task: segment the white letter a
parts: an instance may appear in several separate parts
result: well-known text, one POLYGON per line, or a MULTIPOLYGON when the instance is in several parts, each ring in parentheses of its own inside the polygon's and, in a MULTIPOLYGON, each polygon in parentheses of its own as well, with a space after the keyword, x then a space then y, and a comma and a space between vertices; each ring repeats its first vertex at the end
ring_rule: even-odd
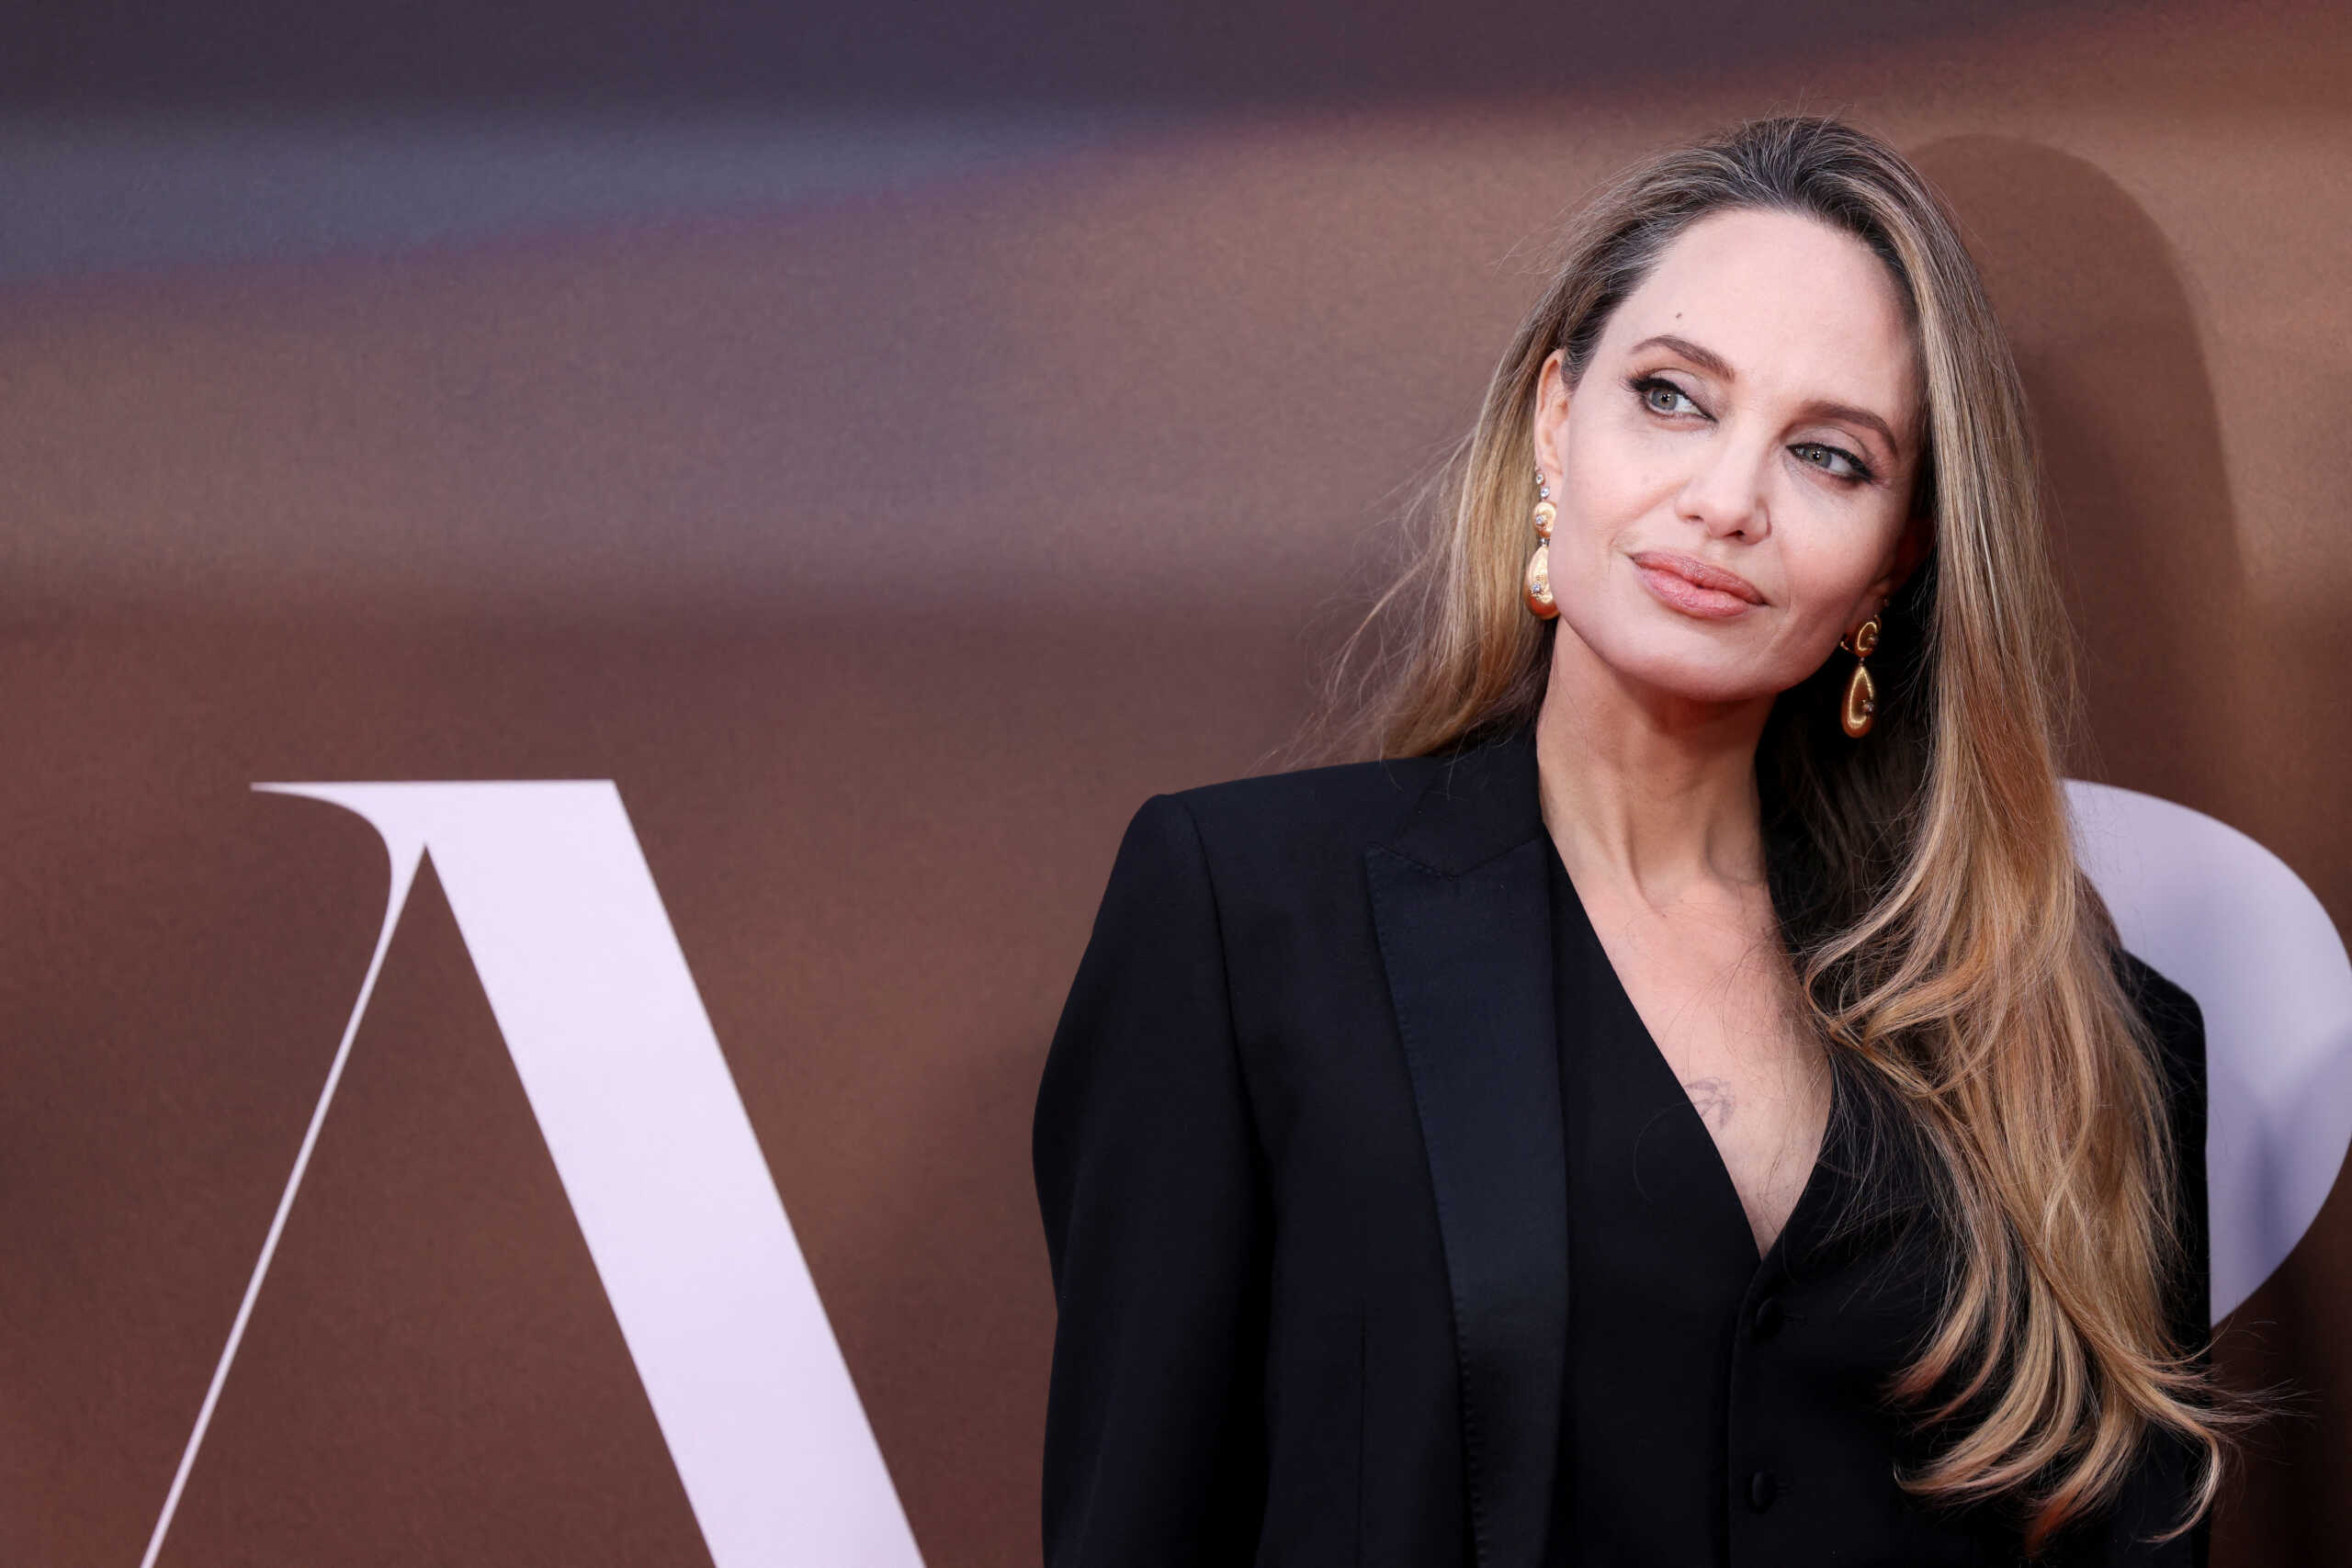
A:
POLYGON ((823 1563, 921 1568, 910 1528, 617 792, 609 781, 262 784, 259 789, 326 800, 368 819, 390 855, 390 891, 374 956, 141 1566, 153 1565, 292 1202, 416 872, 429 852, 717 1568, 823 1563))

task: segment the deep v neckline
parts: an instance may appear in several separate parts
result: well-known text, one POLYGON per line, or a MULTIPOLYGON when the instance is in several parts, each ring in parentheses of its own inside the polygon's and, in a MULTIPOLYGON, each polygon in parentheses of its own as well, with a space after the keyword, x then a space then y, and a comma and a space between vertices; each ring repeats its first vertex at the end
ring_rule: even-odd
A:
POLYGON ((1566 896, 1561 912, 1573 923, 1572 940, 1583 949, 1589 970, 1606 978, 1600 1003, 1618 1014, 1616 1023, 1637 1042, 1638 1069, 1651 1079, 1649 1094, 1672 1115, 1688 1119, 1687 1131, 1694 1131, 1707 1152, 1707 1167, 1713 1174, 1705 1183, 1714 1193, 1719 1215, 1736 1223, 1737 1233, 1746 1238, 1757 1270, 1785 1256, 1790 1235, 1802 1221, 1810 1225, 1825 1194, 1832 1163, 1832 1145, 1843 1109, 1844 1089, 1838 1074, 1831 1073, 1831 1104, 1804 1185, 1768 1247, 1756 1250, 1754 1228, 1716 1136, 1653 1035, 1602 942, 1561 855, 1547 832, 1544 836, 1554 878, 1566 896))

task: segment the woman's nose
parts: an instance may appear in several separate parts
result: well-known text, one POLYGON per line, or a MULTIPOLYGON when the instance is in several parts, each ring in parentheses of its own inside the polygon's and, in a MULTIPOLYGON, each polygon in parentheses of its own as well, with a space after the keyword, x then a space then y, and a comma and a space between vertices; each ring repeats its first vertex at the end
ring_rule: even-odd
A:
POLYGON ((1767 466, 1774 447, 1765 437, 1745 438, 1733 430, 1722 430, 1702 445, 1693 468, 1677 499, 1678 514, 1702 526, 1710 536, 1758 539, 1770 531, 1765 489, 1767 466))

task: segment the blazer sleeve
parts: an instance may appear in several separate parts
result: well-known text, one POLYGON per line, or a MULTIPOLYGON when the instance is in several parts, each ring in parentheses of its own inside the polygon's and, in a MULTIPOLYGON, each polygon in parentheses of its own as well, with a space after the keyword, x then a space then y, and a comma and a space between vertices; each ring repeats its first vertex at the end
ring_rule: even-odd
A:
POLYGON ((1181 800, 1156 795, 1131 819, 1046 1058, 1033 1127, 1033 1161, 1057 1309, 1046 1422, 1043 1507, 1045 1558, 1051 1568, 1137 1568, 1250 1562, 1263 1506, 1262 1376, 1268 1223, 1263 1167, 1237 1049, 1217 906, 1196 824, 1181 800))
POLYGON ((2135 971, 2133 993, 2154 1034, 2161 1055, 2176 1160, 2176 1210, 2181 1242, 2182 1266, 2169 1298, 2174 1330, 2184 1345, 2207 1350, 2211 1329, 2210 1222, 2206 1159, 2208 1112, 2206 1041, 2201 1010, 2187 991, 2136 959, 2128 961, 2135 971))
MULTIPOLYGON (((2164 1069, 2176 1161, 2176 1212, 2181 1245, 2181 1267, 2170 1299, 2175 1333, 2180 1344, 2192 1349, 2199 1366, 2211 1369, 2212 1324, 2210 1211, 2206 1156, 2208 1120, 2208 1070, 2205 1032, 2200 1007, 2188 992, 2146 964, 2132 959, 2138 983, 2135 994, 2156 1038, 2164 1069)), ((2188 1561, 2196 1568, 2207 1568, 2212 1520, 2210 1511, 2183 1539, 2188 1546, 2188 1561)), ((2190 1457, 2183 1448, 2175 1454, 2183 1495, 2193 1479, 2190 1457)))

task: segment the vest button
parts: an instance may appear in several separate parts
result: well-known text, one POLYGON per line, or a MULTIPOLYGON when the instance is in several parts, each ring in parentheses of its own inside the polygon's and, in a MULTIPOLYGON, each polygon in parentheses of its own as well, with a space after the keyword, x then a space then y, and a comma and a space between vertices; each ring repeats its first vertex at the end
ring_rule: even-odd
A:
POLYGON ((1748 1488, 1748 1499, 1753 1509, 1760 1513, 1769 1508, 1777 1495, 1778 1487, 1775 1476, 1770 1471, 1758 1471, 1751 1476, 1748 1488))
POLYGON ((1767 1297, 1756 1307, 1753 1316, 1753 1335, 1758 1340, 1769 1338, 1778 1332, 1783 1322, 1783 1313, 1778 1297, 1767 1297))

